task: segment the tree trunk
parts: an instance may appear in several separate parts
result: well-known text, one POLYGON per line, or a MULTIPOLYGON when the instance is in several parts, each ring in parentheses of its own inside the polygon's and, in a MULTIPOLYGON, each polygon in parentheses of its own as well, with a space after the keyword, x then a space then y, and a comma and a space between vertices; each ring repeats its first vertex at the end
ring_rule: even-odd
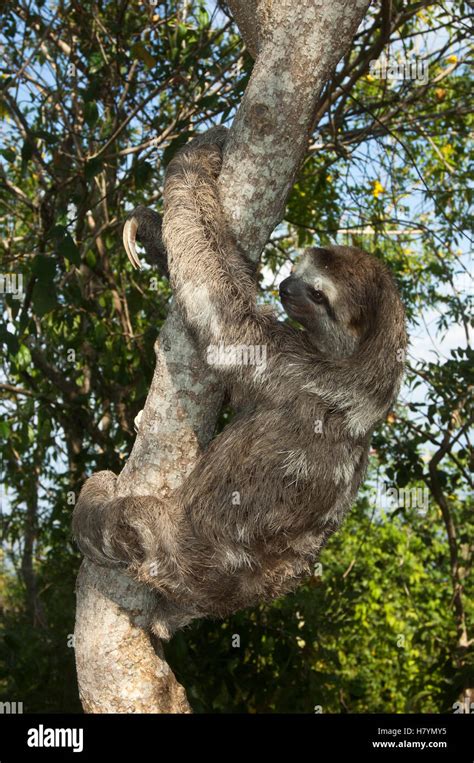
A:
MULTIPOLYGON (((231 232, 249 257, 256 261, 275 225, 281 220, 284 204, 305 153, 315 108, 324 84, 348 48, 371 0, 249 0, 228 0, 250 53, 257 57, 253 73, 229 135, 220 180, 220 194, 231 232)), ((122 574, 84 562, 77 580, 76 659, 81 699, 86 712, 185 712, 189 710, 184 693, 165 662, 159 646, 153 646, 145 629, 152 593, 122 574)), ((212 371, 202 362, 174 304, 156 342, 156 368, 134 447, 118 482, 119 494, 152 494, 166 498, 181 482, 212 435, 222 399, 222 390, 212 371)))

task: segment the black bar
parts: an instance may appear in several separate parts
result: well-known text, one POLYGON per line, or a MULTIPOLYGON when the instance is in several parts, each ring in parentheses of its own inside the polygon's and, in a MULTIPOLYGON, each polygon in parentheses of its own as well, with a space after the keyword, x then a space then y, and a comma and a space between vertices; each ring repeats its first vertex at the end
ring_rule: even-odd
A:
POLYGON ((197 754, 223 761, 239 755, 244 762, 261 747, 266 762, 273 752, 297 760, 326 761, 328 754, 350 761, 361 755, 361 760, 413 759, 429 761, 441 759, 465 763, 472 763, 474 759, 474 716, 469 714, 437 715, 374 715, 281 715, 277 714, 259 715, 51 715, 2 714, 0 718, 0 763, 16 763, 20 761, 109 761, 115 759, 120 762, 131 752, 133 762, 143 759, 156 761, 189 753, 195 760, 197 754), (71 746, 48 746, 50 741, 71 746), (44 745, 37 747, 28 745, 28 740, 32 743, 44 745))

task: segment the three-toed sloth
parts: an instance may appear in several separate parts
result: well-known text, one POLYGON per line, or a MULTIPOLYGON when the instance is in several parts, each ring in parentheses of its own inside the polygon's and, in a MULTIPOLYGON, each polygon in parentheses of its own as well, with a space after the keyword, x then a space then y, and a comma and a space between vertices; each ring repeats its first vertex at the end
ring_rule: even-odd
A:
MULTIPOLYGON (((225 615, 285 593, 309 573, 320 549, 338 526, 354 500, 366 470, 371 435, 375 425, 383 419, 394 402, 401 382, 406 338, 404 310, 390 272, 376 258, 356 248, 341 246, 307 249, 289 277, 280 284, 281 301, 288 315, 301 325, 304 331, 284 323, 256 305, 256 282, 252 269, 230 236, 219 201, 216 181, 221 167, 225 130, 217 128, 191 142, 174 157, 167 170, 164 191, 163 236, 173 290, 186 322, 207 358, 214 347, 215 368, 227 385, 244 391, 248 404, 212 442, 168 504, 155 497, 114 497, 116 475, 107 471, 92 475, 83 486, 74 512, 73 531, 83 553, 98 564, 123 567, 137 579, 155 588, 169 614, 167 624, 157 630, 164 637, 195 617, 225 615)), ((132 231, 140 236, 140 215, 132 231)), ((145 220, 150 239, 150 216, 145 220)))

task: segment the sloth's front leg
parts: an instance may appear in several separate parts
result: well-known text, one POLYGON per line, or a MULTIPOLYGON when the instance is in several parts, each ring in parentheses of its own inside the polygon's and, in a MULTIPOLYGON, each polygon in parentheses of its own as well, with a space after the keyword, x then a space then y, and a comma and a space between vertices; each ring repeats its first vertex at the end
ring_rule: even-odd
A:
POLYGON ((140 268, 140 262, 135 243, 139 242, 145 249, 147 259, 157 268, 160 274, 168 278, 169 276, 166 251, 162 239, 162 216, 150 208, 140 205, 131 212, 124 225, 123 232, 123 243, 128 257, 132 265, 136 269, 140 268))

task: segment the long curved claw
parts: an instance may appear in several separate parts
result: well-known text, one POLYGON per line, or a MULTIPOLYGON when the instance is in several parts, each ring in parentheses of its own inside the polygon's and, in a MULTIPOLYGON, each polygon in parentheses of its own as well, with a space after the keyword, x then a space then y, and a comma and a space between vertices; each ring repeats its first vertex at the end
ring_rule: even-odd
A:
POLYGON ((126 220, 123 229, 123 243, 129 260, 135 269, 140 269, 141 267, 140 259, 136 250, 136 246, 135 245, 138 226, 137 222, 133 216, 131 219, 126 220))

